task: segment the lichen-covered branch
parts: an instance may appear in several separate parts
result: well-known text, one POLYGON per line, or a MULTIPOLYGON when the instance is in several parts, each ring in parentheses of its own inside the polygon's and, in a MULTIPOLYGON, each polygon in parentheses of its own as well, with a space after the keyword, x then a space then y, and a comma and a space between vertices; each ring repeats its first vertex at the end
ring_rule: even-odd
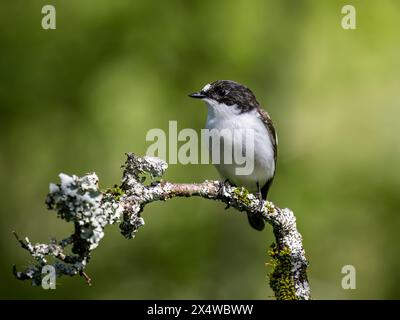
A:
POLYGON ((306 270, 308 264, 302 244, 302 237, 297 230, 295 216, 291 210, 278 208, 270 201, 261 204, 259 199, 245 189, 216 181, 207 181, 195 184, 178 184, 153 180, 162 176, 167 168, 167 164, 163 160, 152 157, 138 157, 130 153, 125 163, 121 185, 104 191, 99 191, 97 174, 91 173, 81 177, 60 174, 60 184, 50 184, 50 191, 46 200, 47 208, 55 210, 59 218, 74 224, 74 232, 67 238, 58 242, 54 239, 48 244, 32 244, 28 238, 21 240, 16 236, 22 248, 26 249, 36 262, 23 271, 19 271, 14 267, 14 275, 21 280, 31 280, 34 285, 40 285, 43 267, 50 264, 55 268, 57 276, 70 275, 68 276, 81 275, 90 285, 91 279, 85 272, 91 253, 99 244, 104 235, 104 227, 109 224, 119 224, 122 234, 127 238, 133 238, 144 222, 141 214, 146 204, 175 197, 189 197, 196 196, 223 202, 232 207, 250 214, 261 215, 265 221, 272 225, 276 241, 270 249, 272 271, 270 275, 270 285, 277 299, 310 299, 310 291, 306 270), (68 246, 72 247, 70 255, 65 252, 68 246), (146 184, 146 176, 150 176, 151 181, 146 184), (55 262, 47 260, 51 257, 55 262))

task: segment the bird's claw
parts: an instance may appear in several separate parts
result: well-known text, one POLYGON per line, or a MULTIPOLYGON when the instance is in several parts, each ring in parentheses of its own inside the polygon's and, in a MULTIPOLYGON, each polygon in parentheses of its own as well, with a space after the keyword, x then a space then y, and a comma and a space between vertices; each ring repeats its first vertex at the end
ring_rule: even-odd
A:
POLYGON ((262 212, 265 206, 266 201, 264 200, 263 199, 262 194, 260 191, 256 193, 256 195, 259 200, 259 202, 258 211, 262 212))
POLYGON ((259 199, 259 204, 258 211, 262 212, 264 209, 266 201, 262 199, 259 199))

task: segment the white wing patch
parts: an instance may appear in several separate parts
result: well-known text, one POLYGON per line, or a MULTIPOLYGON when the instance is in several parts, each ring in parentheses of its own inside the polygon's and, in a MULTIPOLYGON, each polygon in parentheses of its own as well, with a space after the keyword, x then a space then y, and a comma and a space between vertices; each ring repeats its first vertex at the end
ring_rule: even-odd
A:
POLYGON ((206 92, 211 88, 211 86, 209 83, 205 85, 201 91, 206 92))

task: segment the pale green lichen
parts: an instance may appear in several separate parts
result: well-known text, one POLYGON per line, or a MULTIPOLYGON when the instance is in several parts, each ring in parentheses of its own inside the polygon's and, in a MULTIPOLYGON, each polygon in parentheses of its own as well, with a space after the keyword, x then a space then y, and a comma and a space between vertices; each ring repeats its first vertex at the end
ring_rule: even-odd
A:
POLYGON ((124 190, 119 186, 115 184, 113 187, 106 190, 105 193, 108 194, 112 195, 116 201, 120 201, 121 197, 125 194, 124 190))
POLYGON ((15 269, 14 274, 19 279, 31 279, 36 285, 41 276, 41 270, 43 266, 48 264, 47 257, 58 258, 61 260, 52 264, 58 276, 65 275, 74 275, 83 271, 90 257, 90 252, 97 247, 104 236, 104 228, 108 225, 120 222, 124 213, 124 209, 119 200, 123 196, 123 192, 121 188, 116 186, 106 192, 100 192, 98 184, 98 177, 94 172, 80 177, 73 175, 60 174, 60 184, 51 183, 49 189, 49 193, 46 199, 46 203, 49 209, 53 209, 57 214, 58 217, 68 222, 73 222, 75 226, 75 230, 74 234, 58 243, 54 240, 49 244, 32 244, 28 238, 19 241, 22 247, 26 249, 37 262, 37 264, 29 267, 24 272, 20 272, 15 269), (74 255, 65 255, 62 250, 72 243, 71 251, 74 255))
POLYGON ((269 256, 272 258, 270 263, 267 264, 272 267, 272 271, 268 274, 270 286, 274 292, 277 300, 298 300, 296 293, 294 282, 292 274, 292 268, 291 253, 288 247, 284 247, 283 249, 279 249, 275 243, 273 243, 270 248, 268 252, 269 256))
POLYGON ((117 222, 122 218, 123 208, 112 194, 101 193, 98 186, 98 177, 94 172, 81 177, 73 175, 60 174, 61 184, 51 184, 49 193, 46 200, 49 209, 54 209, 59 217, 68 222, 72 221, 80 225, 80 238, 86 242, 89 250, 95 249, 104 235, 104 227, 108 224, 112 224, 117 222))
POLYGON ((266 207, 269 214, 273 214, 275 212, 275 208, 274 204, 268 201, 265 202, 265 207, 266 207))
POLYGON ((249 197, 250 194, 248 190, 242 187, 233 189, 233 193, 236 199, 246 205, 250 205, 251 204, 251 200, 249 197))

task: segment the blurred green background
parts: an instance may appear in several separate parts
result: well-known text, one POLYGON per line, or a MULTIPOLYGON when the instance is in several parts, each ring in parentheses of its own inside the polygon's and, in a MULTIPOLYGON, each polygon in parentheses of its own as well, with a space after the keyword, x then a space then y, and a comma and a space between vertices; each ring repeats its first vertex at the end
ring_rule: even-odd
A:
MULTIPOLYGON (((277 175, 269 198, 278 205, 294 209, 310 263, 309 274, 313 299, 369 299, 400 298, 399 212, 400 62, 400 2, 395 0, 329 1, 236 0, 214 1, 116 1, 96 0, 24 1, 1 1, 0 8, 0 108, 1 112, 0 169, 1 184, 0 227, 0 298, 201 299, 270 299, 272 295, 267 283, 267 250, 273 239, 271 228, 259 234, 250 228, 245 217, 231 209, 224 212, 224 204, 198 199, 177 199, 148 206, 144 213, 146 225, 134 240, 124 240, 116 226, 109 227, 87 270, 95 284, 89 288, 80 277, 58 279, 56 290, 46 291, 14 279, 10 271, 13 264, 21 268, 29 263, 30 256, 19 247, 10 231, 14 230, 36 242, 47 242, 51 236, 63 238, 72 228, 45 209, 44 201, 50 182, 57 182, 59 172, 81 175, 92 170, 98 174, 103 189, 119 182, 125 151, 144 155, 149 144, 145 140, 147 130, 154 128, 168 129, 168 120, 178 120, 178 129, 193 128, 199 131, 205 123, 206 109, 200 102, 187 99, 187 94, 216 79, 232 79, 248 85, 272 117, 279 134, 279 154, 277 175), (341 7, 352 3, 357 9, 357 30, 344 30, 341 26, 341 7), (57 11, 57 30, 43 30, 41 9, 44 4, 54 4, 57 11), (357 272, 357 290, 343 290, 341 268, 348 264, 355 265, 357 272)), ((219 178, 212 165, 178 165, 170 165, 165 178, 178 183, 219 178)))

